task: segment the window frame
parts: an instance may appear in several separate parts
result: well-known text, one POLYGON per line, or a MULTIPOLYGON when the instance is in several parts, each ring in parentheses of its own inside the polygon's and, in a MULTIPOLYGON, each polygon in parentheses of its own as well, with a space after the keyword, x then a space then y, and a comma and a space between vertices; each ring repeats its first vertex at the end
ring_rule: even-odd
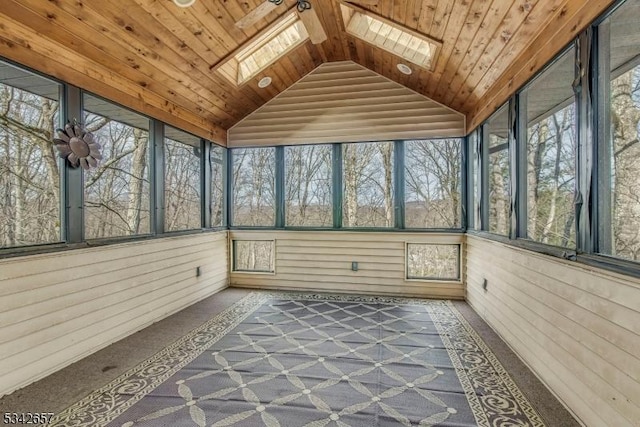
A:
POLYGON ((404 262, 405 266, 404 279, 405 282, 437 283, 463 284, 463 275, 462 273, 463 269, 462 261, 463 242, 453 243, 425 242, 423 241, 404 241, 404 262), (420 277, 415 277, 409 276, 409 245, 438 246, 456 246, 457 248, 456 266, 457 278, 420 277))
POLYGON ((267 275, 275 276, 277 274, 276 267, 277 264, 276 259, 276 244, 277 239, 261 239, 239 238, 231 238, 229 244, 230 261, 229 265, 231 274, 267 275), (271 270, 241 270, 237 269, 237 260, 236 256, 237 252, 236 245, 238 241, 243 242, 271 242, 271 270))

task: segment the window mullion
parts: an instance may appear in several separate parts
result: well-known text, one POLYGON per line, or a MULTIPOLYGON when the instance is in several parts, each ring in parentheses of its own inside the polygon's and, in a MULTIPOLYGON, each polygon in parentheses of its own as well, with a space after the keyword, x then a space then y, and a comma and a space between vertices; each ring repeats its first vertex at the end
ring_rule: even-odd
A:
MULTIPOLYGON (((72 168, 68 161, 63 161, 63 172, 64 190, 62 198, 65 200, 64 213, 64 240, 68 243, 78 243, 84 241, 84 176, 82 167, 72 168)), ((67 84, 66 83, 64 97, 64 122, 76 120, 82 122, 82 91, 77 87, 67 84)))

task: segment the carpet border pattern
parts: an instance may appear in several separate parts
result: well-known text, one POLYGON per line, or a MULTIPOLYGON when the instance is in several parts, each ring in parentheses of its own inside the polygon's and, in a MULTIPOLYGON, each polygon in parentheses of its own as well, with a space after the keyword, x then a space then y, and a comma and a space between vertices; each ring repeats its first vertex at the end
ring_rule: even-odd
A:
POLYGON ((459 378, 478 426, 484 427, 509 425, 509 415, 519 413, 528 419, 528 425, 535 427, 544 427, 545 424, 496 357, 468 322, 449 300, 436 300, 399 297, 348 295, 278 291, 254 291, 178 340, 55 416, 48 425, 60 427, 104 427, 193 360, 247 318, 264 303, 273 298, 294 300, 422 305, 428 308, 459 378))

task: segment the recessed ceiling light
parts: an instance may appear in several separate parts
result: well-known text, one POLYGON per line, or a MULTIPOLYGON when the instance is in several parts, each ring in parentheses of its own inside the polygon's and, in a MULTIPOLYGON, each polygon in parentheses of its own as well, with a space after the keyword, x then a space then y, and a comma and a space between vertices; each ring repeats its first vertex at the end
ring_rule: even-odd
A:
POLYGON ((195 2, 195 0, 173 0, 176 5, 180 7, 184 7, 184 8, 192 6, 195 2))
POLYGON ((271 84, 272 80, 272 78, 267 76, 268 77, 263 77, 258 83, 258 87, 261 88, 265 88, 271 84))
POLYGON ((401 73, 408 75, 412 74, 412 69, 408 66, 406 64, 400 63, 396 65, 398 69, 401 73))

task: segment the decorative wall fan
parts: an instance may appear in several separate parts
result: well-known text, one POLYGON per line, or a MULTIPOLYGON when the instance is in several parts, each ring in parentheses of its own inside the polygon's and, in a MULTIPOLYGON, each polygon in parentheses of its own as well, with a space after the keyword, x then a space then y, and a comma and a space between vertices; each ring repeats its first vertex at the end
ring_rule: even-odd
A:
POLYGON ((54 138, 53 141, 57 148, 60 157, 68 160, 72 167, 76 167, 80 166, 84 169, 97 166, 98 162, 102 157, 100 152, 101 146, 98 142, 96 142, 92 133, 88 132, 74 119, 73 122, 69 121, 63 129, 57 129, 59 138, 54 138))
MULTIPOLYGON (((318 44, 327 39, 326 34, 314 7, 312 5, 312 0, 297 0, 297 6, 298 13, 306 28, 310 39, 313 44, 318 44)), ((253 25, 284 2, 284 0, 266 0, 234 24, 241 29, 247 28, 253 25)), ((350 0, 350 2, 363 5, 372 5, 377 4, 378 0, 350 0)))

